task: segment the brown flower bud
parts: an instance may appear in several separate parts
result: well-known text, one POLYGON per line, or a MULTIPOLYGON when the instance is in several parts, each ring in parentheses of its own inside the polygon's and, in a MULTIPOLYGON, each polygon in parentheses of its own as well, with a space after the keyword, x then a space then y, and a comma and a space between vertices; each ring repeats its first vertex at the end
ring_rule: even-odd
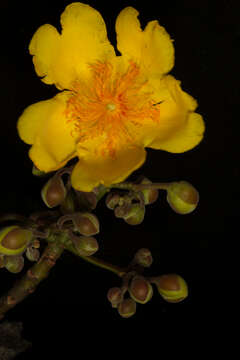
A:
POLYGON ((150 267, 153 261, 153 259, 150 250, 146 248, 140 248, 136 253, 134 257, 135 262, 140 265, 144 267, 150 267))
POLYGON ((98 219, 94 214, 86 212, 87 213, 77 213, 75 217, 74 215, 73 221, 75 226, 75 230, 79 232, 81 234, 85 236, 91 236, 96 234, 99 233, 100 225, 98 219))
POLYGON ((167 200, 172 209, 177 213, 182 214, 186 214, 190 213, 195 210, 198 204, 199 200, 199 194, 197 190, 189 183, 185 181, 180 181, 178 182, 174 182, 170 183, 167 189, 167 200))
POLYGON ((129 210, 126 215, 123 216, 124 221, 130 225, 136 225, 140 224, 144 220, 145 212, 145 206, 143 206, 139 203, 136 203, 132 204, 129 210))
POLYGON ((187 284, 184 279, 180 276, 176 274, 168 274, 157 277, 154 281, 153 281, 156 285, 160 294, 163 298, 164 300, 168 302, 175 303, 179 302, 185 299, 188 295, 188 288, 187 284))
POLYGON ((120 195, 116 193, 112 193, 110 192, 107 196, 105 201, 106 205, 109 209, 114 210, 114 209, 119 203, 120 199, 120 195))
POLYGON ((137 275, 132 278, 129 289, 128 290, 130 295, 133 300, 139 303, 144 304, 151 300, 153 294, 153 290, 151 285, 147 280, 147 279, 142 276, 137 275))
POLYGON ((24 229, 18 226, 12 225, 14 226, 10 226, 3 228, 0 232, 0 253, 7 255, 17 255, 23 253, 29 243, 32 239, 32 232, 26 229, 24 229))
POLYGON ((20 273, 24 266, 24 259, 22 255, 17 255, 15 256, 6 256, 5 259, 5 267, 9 272, 14 273, 20 273))
POLYGON ((111 303, 112 307, 116 308, 120 303, 122 300, 122 292, 120 288, 118 287, 113 287, 108 290, 107 297, 108 299, 111 303))
POLYGON ((125 299, 118 305, 118 312, 122 318, 128 318, 132 316, 136 313, 136 303, 133 299, 129 298, 125 299))
POLYGON ((66 196, 66 190, 63 182, 60 176, 52 176, 54 177, 50 178, 43 188, 41 192, 41 195, 42 199, 46 205, 50 208, 56 207, 57 206, 61 204, 64 200, 66 196))
POLYGON ((70 214, 74 212, 75 210, 75 204, 73 192, 70 189, 67 194, 65 198, 62 203, 61 202, 60 208, 62 212, 62 213, 66 214, 70 214))
POLYGON ((90 256, 97 252, 99 248, 97 240, 93 237, 79 236, 80 237, 75 236, 74 239, 74 244, 80 255, 85 256, 90 256))
MULTIPOLYGON (((148 205, 153 203, 157 200, 159 195, 159 191, 156 189, 145 189, 140 191, 142 192, 144 197, 144 201, 145 205, 148 205)), ((140 184, 153 184, 151 183, 153 182, 146 178, 144 178, 141 182, 140 184)))

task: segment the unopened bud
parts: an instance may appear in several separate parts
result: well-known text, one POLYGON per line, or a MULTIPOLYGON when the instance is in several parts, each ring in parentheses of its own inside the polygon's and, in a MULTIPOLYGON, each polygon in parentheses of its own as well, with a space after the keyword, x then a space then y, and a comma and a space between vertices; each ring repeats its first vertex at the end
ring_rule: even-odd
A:
POLYGON ((122 300, 122 292, 120 288, 118 287, 113 287, 108 290, 107 297, 108 299, 111 303, 112 307, 116 308, 120 303, 122 300))
POLYGON ((146 248, 140 248, 136 253, 134 257, 135 262, 140 265, 144 267, 150 267, 153 261, 153 259, 150 250, 146 248))
POLYGON ((28 260, 33 261, 38 261, 38 260, 40 256, 40 251, 36 248, 32 247, 28 247, 25 254, 28 260))
POLYGON ((123 218, 127 224, 128 223, 130 225, 136 225, 140 224, 144 220, 145 212, 145 207, 138 203, 133 203, 135 204, 132 204, 128 212, 123 218))
POLYGON ((26 229, 22 229, 21 227, 13 225, 14 226, 10 226, 3 228, 0 232, 0 253, 7 255, 17 255, 23 253, 26 248, 29 242, 31 241, 32 237, 32 232, 26 229))
POLYGON ((5 267, 9 272, 14 273, 20 273, 24 266, 24 259, 22 255, 18 255, 16 256, 6 256, 6 260, 5 258, 6 264, 5 262, 5 267))
POLYGON ((87 213, 78 213, 73 219, 74 224, 75 226, 75 230, 77 231, 81 234, 85 236, 91 236, 99 233, 100 225, 98 219, 94 214, 85 212, 87 213))
POLYGON ((80 237, 75 237, 74 244, 76 248, 80 255, 85 256, 90 256, 97 252, 99 248, 97 240, 93 237, 79 236, 80 237))
POLYGON ((50 178, 43 188, 41 192, 41 195, 42 199, 46 205, 50 208, 56 207, 57 206, 61 204, 64 200, 66 196, 66 190, 63 182, 60 176, 52 176, 54 177, 50 178))
POLYGON ((190 213, 194 211, 198 204, 199 198, 199 194, 197 190, 189 183, 185 181, 178 181, 180 182, 176 182, 170 183, 167 189, 167 200, 172 209, 176 212, 180 214, 186 214, 190 213))
POLYGON ((127 203, 124 203, 120 205, 115 207, 114 212, 115 216, 118 218, 124 218, 128 214, 131 209, 131 204, 127 203))
POLYGON ((142 276, 136 275, 132 280, 130 286, 128 290, 130 295, 133 300, 139 303, 144 304, 151 300, 153 294, 153 290, 151 284, 142 276))
POLYGON ((112 210, 114 210, 114 209, 119 203, 120 199, 120 195, 116 193, 109 193, 106 198, 105 202, 107 207, 112 210))
MULTIPOLYGON (((157 200, 159 195, 159 191, 156 189, 144 189, 140 191, 142 192, 144 197, 144 201, 145 205, 148 205, 153 203, 157 200)), ((140 184, 150 184, 153 182, 146 178, 144 178, 141 182, 140 184)))
POLYGON ((136 303, 133 299, 129 298, 125 299, 118 305, 118 312, 122 318, 128 318, 132 316, 136 313, 136 303))
POLYGON ((160 294, 163 298, 165 301, 173 303, 181 302, 183 300, 188 296, 188 288, 187 284, 184 279, 180 276, 176 274, 166 274, 168 275, 164 275, 160 276, 153 281, 156 285, 160 294))

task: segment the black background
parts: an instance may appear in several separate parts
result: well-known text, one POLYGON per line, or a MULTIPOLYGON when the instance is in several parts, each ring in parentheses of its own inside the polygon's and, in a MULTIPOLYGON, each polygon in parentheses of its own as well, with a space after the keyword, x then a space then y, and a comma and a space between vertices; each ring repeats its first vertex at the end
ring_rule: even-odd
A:
MULTIPOLYGON (((133 328, 137 322, 147 321, 152 326, 162 324, 159 331, 164 332, 166 325, 170 325, 173 332, 194 318, 197 324, 206 318, 211 323, 211 314, 216 309, 214 284, 218 276, 218 269, 215 262, 221 240, 230 241, 233 234, 233 226, 238 222, 239 178, 238 149, 239 139, 237 129, 239 118, 237 105, 239 101, 239 56, 240 34, 238 1, 232 1, 171 1, 166 2, 149 0, 145 2, 128 0, 111 2, 95 1, 86 2, 101 12, 108 27, 109 40, 116 45, 114 26, 117 15, 125 6, 132 6, 139 10, 142 27, 149 21, 156 19, 164 26, 174 41, 175 51, 175 66, 171 73, 182 82, 182 88, 198 100, 199 106, 197 110, 204 117, 206 128, 204 140, 194 149, 183 154, 175 154, 149 149, 146 164, 131 176, 132 180, 142 173, 153 181, 187 180, 197 188, 200 194, 199 207, 191 214, 183 216, 175 214, 169 207, 162 191, 158 202, 148 207, 145 220, 141 225, 132 227, 115 218, 102 201, 96 211, 101 223, 101 233, 97 236, 100 246, 99 257, 122 266, 126 265, 138 248, 147 246, 153 253, 154 263, 149 273, 153 275, 176 272, 185 278, 189 286, 189 297, 181 304, 167 304, 155 293, 150 303, 138 306, 136 315, 130 319, 121 319, 115 310, 111 308, 105 296, 110 287, 121 285, 119 279, 113 274, 93 266, 67 253, 63 255, 49 276, 30 297, 7 314, 6 319, 23 321, 24 327, 24 336, 34 344, 34 354, 44 353, 45 345, 52 342, 53 334, 61 341, 61 350, 70 345, 77 348, 79 336, 83 336, 87 324, 91 324, 91 337, 100 332, 103 326, 133 328)), ((59 28, 59 16, 70 1, 29 1, 2 2, 0 6, 1 16, 0 28, 1 44, 0 52, 1 92, 0 146, 1 164, 0 213, 15 212, 27 215, 44 207, 39 193, 45 180, 33 177, 31 163, 27 155, 29 147, 18 138, 16 127, 17 120, 23 110, 32 103, 53 97, 57 92, 56 88, 42 83, 35 73, 28 47, 32 36, 39 26, 49 23, 59 28)), ((4 293, 18 276, 1 269, 0 294, 4 293)), ((26 268, 31 265, 26 260, 26 268)))

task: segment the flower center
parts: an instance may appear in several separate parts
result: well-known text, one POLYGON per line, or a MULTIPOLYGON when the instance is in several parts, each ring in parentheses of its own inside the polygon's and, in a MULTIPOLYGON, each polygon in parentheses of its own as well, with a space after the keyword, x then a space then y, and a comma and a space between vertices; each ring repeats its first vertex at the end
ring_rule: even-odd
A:
POLYGON ((108 103, 110 104, 106 104, 108 105, 106 106, 108 110, 113 111, 116 109, 116 105, 112 103, 108 103))
POLYGON ((98 62, 90 66, 92 73, 92 81, 86 83, 80 80, 75 81, 72 88, 72 93, 68 101, 65 114, 68 122, 74 123, 74 129, 71 134, 76 140, 77 145, 90 151, 89 148, 94 149, 95 155, 108 155, 114 158, 117 150, 127 146, 136 145, 137 140, 137 136, 141 129, 144 119, 155 121, 159 121, 159 110, 150 97, 151 93, 143 90, 148 81, 140 80, 140 72, 139 67, 131 61, 126 72, 122 73, 114 72, 113 66, 109 63, 104 63, 98 62))

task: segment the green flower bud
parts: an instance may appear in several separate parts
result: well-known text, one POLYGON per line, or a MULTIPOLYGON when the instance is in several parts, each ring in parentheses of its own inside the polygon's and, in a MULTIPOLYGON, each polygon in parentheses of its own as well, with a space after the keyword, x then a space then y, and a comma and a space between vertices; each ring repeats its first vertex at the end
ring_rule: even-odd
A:
POLYGON ((113 287, 108 290, 107 297, 108 299, 111 303, 112 307, 116 308, 121 302, 123 297, 121 289, 118 287, 113 287))
POLYGON ((24 259, 22 255, 18 255, 16 256, 6 256, 6 260, 5 258, 6 264, 5 262, 5 267, 9 272, 14 273, 20 273, 24 266, 24 259))
POLYGON ((29 243, 32 239, 32 232, 26 229, 22 229, 21 227, 13 225, 14 226, 10 226, 3 228, 0 232, 0 252, 1 254, 10 255, 17 255, 23 253, 29 243))
POLYGON ((140 224, 144 220, 145 212, 145 207, 138 203, 134 203, 136 204, 132 204, 128 212, 123 218, 125 222, 131 225, 136 225, 140 224))
POLYGON ((188 296, 188 288, 187 284, 184 279, 180 276, 176 274, 166 274, 168 275, 163 275, 158 277, 154 282, 156 285, 160 294, 163 298, 165 301, 173 303, 181 302, 183 300, 188 296))
POLYGON ((35 248, 30 246, 31 247, 28 247, 25 254, 28 260, 33 261, 38 261, 39 257, 40 257, 40 253, 38 249, 35 248))
POLYGON ((118 305, 118 312, 122 318, 128 318, 132 316, 136 313, 136 303, 133 299, 129 298, 125 299, 118 305))
POLYGON ((100 225, 98 219, 94 214, 85 212, 87 213, 78 213, 73 219, 74 224, 75 226, 75 230, 77 231, 81 234, 85 236, 91 236, 96 234, 99 233, 100 225))
MULTIPOLYGON (((144 201, 145 205, 148 205, 153 203, 157 200, 159 195, 159 191, 156 189, 145 189, 140 191, 142 192, 144 197, 144 201)), ((146 178, 144 178, 141 182, 140 184, 153 184, 151 183, 153 182, 146 178)))
POLYGON ((61 178, 61 177, 52 176, 54 177, 50 178, 43 188, 41 192, 42 201, 43 200, 47 207, 52 208, 57 206, 61 204, 64 200, 66 196, 66 190, 63 182, 61 178))
POLYGON ((132 278, 130 286, 128 290, 130 295, 133 300, 139 303, 144 304, 151 300, 151 299, 153 295, 153 290, 151 284, 142 276, 137 275, 132 278))
POLYGON ((83 236, 78 237, 76 236, 74 240, 74 244, 76 248, 80 255, 85 256, 90 256, 97 252, 99 248, 97 240, 93 237, 89 237, 83 236))
POLYGON ((134 257, 135 262, 140 265, 144 267, 150 267, 153 261, 153 259, 150 250, 145 248, 142 248, 138 250, 134 257))
POLYGON ((116 193, 109 193, 106 198, 105 202, 107 207, 112 210, 114 210, 114 209, 119 203, 120 199, 120 195, 116 193))
POLYGON ((172 209, 177 213, 182 214, 186 214, 190 213, 196 209, 199 199, 199 195, 197 190, 189 183, 185 181, 181 181, 179 182, 175 182, 171 183, 167 189, 167 200, 172 209))

